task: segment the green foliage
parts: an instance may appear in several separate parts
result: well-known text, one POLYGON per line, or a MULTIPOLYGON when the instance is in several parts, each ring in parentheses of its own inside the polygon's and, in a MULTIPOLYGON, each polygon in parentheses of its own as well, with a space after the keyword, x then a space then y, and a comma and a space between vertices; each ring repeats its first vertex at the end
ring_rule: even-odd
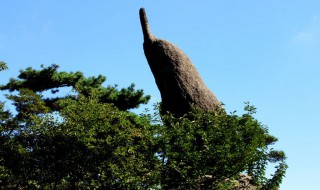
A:
POLYGON ((158 160, 155 153, 155 146, 154 133, 152 127, 146 120, 128 112, 121 111, 109 104, 104 103, 100 103, 95 99, 81 97, 77 102, 66 100, 67 107, 61 111, 61 117, 64 119, 60 122, 51 115, 42 116, 30 115, 33 122, 16 131, 12 138, 2 133, 2 138, 7 138, 6 141, 0 141, 11 144, 7 146, 2 146, 2 174, 0 180, 13 189, 20 187, 39 189, 43 188, 48 189, 92 189, 97 187, 101 188, 106 187, 109 189, 136 189, 153 186, 157 178, 157 172, 158 160), (11 173, 15 177, 9 178, 11 173))
POLYGON ((162 117, 162 121, 166 124, 159 128, 159 156, 162 160, 161 179, 161 184, 164 189, 229 189, 236 188, 235 184, 224 182, 226 178, 237 179, 240 173, 245 171, 253 177, 252 182, 256 186, 261 187, 266 184, 270 183, 269 187, 273 186, 278 187, 285 173, 286 165, 284 161, 286 155, 281 151, 268 150, 268 144, 271 138, 268 133, 267 128, 262 125, 251 115, 255 113, 255 108, 247 103, 245 107, 246 113, 241 116, 227 114, 222 110, 217 110, 214 112, 205 112, 198 110, 182 118, 176 118, 169 114, 162 117), (274 163, 281 161, 279 169, 271 180, 266 179, 265 172, 269 160, 274 163))
POLYGON ((279 186, 285 174, 287 167, 284 152, 270 148, 278 139, 269 134, 267 128, 257 121, 253 116, 257 109, 246 102, 244 115, 227 114, 223 109, 218 109, 214 112, 204 112, 200 110, 195 110, 190 114, 177 119, 170 114, 160 116, 158 106, 153 114, 149 110, 139 116, 127 110, 147 102, 150 96, 145 96, 142 90, 135 90, 133 85, 125 89, 117 90, 116 86, 103 87, 102 83, 106 80, 103 76, 85 78, 81 72, 74 73, 58 72, 56 64, 41 70, 36 70, 29 68, 20 72, 19 79, 11 79, 8 84, 1 86, 1 90, 8 90, 13 93, 5 96, 12 103, 18 113, 12 114, 6 109, 3 102, 0 102, 0 180, 2 189, 187 189, 239 189, 239 174, 246 172, 252 179, 251 183, 260 189, 268 190, 275 189, 279 186), (59 88, 67 86, 72 87, 74 92, 65 96, 60 96, 49 99, 42 92, 49 90, 53 93, 58 93, 59 88), (266 179, 265 172, 269 162, 277 164, 275 173, 270 179, 266 179))
POLYGON ((0 71, 2 71, 8 69, 8 68, 5 62, 1 61, 0 62, 0 71))
POLYGON ((276 170, 275 173, 272 178, 267 180, 263 185, 261 189, 264 190, 277 190, 281 183, 283 178, 285 175, 286 169, 288 168, 287 164, 283 161, 282 160, 278 166, 276 166, 276 170))
POLYGON ((88 162, 91 162, 92 168, 96 167, 95 175, 100 175, 100 182, 110 189, 137 189, 145 187, 151 187, 155 181, 156 173, 158 164, 155 150, 154 129, 146 119, 138 117, 132 113, 120 111, 109 104, 99 103, 96 98, 88 99, 82 97, 78 103, 71 102, 60 114, 65 120, 64 124, 67 126, 65 130, 78 135, 91 153, 88 162))
MULTIPOLYGON (((141 104, 147 103, 151 96, 144 96, 143 90, 135 90, 133 84, 126 88, 118 90, 116 85, 104 87, 102 84, 107 78, 101 75, 97 77, 84 77, 83 73, 79 72, 74 73, 72 72, 58 72, 59 65, 54 64, 48 67, 41 66, 41 70, 36 70, 30 67, 25 70, 21 70, 18 79, 11 78, 8 84, 0 86, 0 90, 19 91, 22 89, 28 89, 36 93, 40 93, 51 89, 51 94, 56 94, 63 87, 71 87, 78 93, 87 97, 95 93, 100 102, 108 103, 112 103, 121 110, 127 110, 132 108, 136 108, 141 104)), ((77 97, 70 95, 53 98, 43 98, 43 100, 46 104, 47 107, 53 111, 57 111, 62 108, 59 100, 64 99, 73 99, 77 97)))
POLYGON ((29 116, 33 115, 42 114, 48 113, 50 111, 49 106, 48 108, 43 100, 42 102, 42 95, 37 94, 33 91, 29 89, 20 89, 19 94, 17 95, 8 95, 6 96, 8 100, 12 100, 13 101, 13 105, 15 106, 18 113, 16 117, 18 119, 21 121, 27 121, 29 117, 29 116))

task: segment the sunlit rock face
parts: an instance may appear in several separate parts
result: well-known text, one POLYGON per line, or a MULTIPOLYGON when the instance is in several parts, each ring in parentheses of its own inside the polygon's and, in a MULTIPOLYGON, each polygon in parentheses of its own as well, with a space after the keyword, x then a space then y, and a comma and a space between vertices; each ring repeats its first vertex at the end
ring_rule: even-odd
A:
POLYGON ((208 111, 214 111, 217 106, 221 107, 220 103, 212 92, 207 88, 195 67, 186 54, 175 45, 165 40, 156 37, 151 33, 145 11, 142 7, 140 10, 140 17, 144 38, 144 43, 143 45, 146 58, 153 74, 157 85, 160 91, 162 100, 162 113, 170 112, 176 116, 181 116, 188 113, 192 108, 196 108, 208 111))

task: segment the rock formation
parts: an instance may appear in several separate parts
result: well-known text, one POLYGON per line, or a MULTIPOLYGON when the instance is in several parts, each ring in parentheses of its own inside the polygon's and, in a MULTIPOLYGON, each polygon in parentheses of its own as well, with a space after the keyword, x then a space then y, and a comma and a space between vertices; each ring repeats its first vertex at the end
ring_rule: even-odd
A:
POLYGON ((186 54, 181 51, 178 47, 168 41, 156 37, 151 33, 145 11, 142 7, 140 10, 140 19, 142 27, 144 39, 144 44, 143 44, 145 55, 155 79, 157 85, 160 91, 162 100, 162 113, 166 113, 168 111, 176 116, 181 116, 189 112, 193 108, 202 109, 208 111, 214 111, 216 107, 221 105, 215 96, 205 85, 195 67, 186 54))

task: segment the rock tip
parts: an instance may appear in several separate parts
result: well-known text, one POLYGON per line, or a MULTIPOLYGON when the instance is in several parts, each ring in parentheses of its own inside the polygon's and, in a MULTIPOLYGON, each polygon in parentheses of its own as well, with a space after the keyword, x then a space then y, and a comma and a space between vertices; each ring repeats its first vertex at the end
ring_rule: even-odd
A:
POLYGON ((139 10, 140 15, 143 14, 145 14, 145 8, 143 7, 142 6, 139 10))
POLYGON ((145 41, 149 41, 149 40, 153 39, 153 36, 152 36, 148 22, 148 21, 145 10, 142 6, 142 8, 140 8, 139 12, 141 25, 142 27, 144 38, 145 41))

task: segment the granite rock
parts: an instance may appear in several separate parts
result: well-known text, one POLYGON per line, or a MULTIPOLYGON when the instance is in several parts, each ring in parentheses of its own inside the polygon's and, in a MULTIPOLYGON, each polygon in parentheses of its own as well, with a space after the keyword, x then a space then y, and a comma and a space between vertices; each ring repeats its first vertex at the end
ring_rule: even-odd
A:
POLYGON ((142 27, 144 39, 143 48, 144 46, 144 52, 155 79, 155 81, 161 94, 162 102, 161 109, 162 113, 170 112, 176 116, 181 116, 190 112, 194 108, 201 109, 207 111, 216 111, 217 106, 221 106, 216 97, 206 86, 192 62, 184 52, 171 42, 156 37, 151 33, 146 14, 144 9, 140 8, 140 19, 142 27))

